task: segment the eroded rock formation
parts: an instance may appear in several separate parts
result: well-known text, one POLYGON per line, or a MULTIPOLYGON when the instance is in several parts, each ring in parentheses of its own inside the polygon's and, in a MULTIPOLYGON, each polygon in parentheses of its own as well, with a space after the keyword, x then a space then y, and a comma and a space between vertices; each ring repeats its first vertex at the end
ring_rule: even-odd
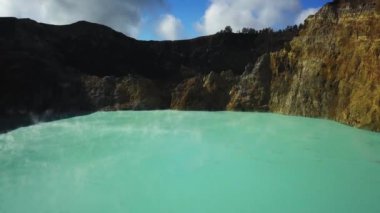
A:
POLYGON ((227 110, 258 111, 268 111, 269 109, 268 105, 270 98, 270 88, 272 75, 270 69, 270 58, 268 54, 265 54, 257 60, 256 65, 252 67, 248 65, 245 72, 239 77, 239 81, 235 84, 230 92, 230 100, 227 106, 227 110))
POLYGON ((292 40, 287 48, 271 54, 271 62, 273 77, 271 91, 270 111, 291 114, 327 118, 358 127, 380 131, 380 14, 378 10, 380 1, 347 1, 336 1, 325 6, 314 16, 307 19, 305 28, 301 30, 300 35, 292 40))
POLYGON ((225 110, 230 98, 230 94, 229 93, 233 85, 236 81, 237 77, 235 77, 232 71, 225 71, 220 74, 218 73, 212 72, 207 75, 203 76, 199 75, 195 77, 186 80, 178 85, 174 90, 172 94, 171 108, 175 109, 184 110, 225 110))

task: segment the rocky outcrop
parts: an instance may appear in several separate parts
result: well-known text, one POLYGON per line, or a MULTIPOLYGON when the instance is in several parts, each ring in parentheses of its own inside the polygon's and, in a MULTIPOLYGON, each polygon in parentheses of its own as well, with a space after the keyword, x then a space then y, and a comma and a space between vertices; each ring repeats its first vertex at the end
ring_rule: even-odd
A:
POLYGON ((162 109, 167 108, 170 101, 168 94, 168 92, 159 87, 156 83, 151 80, 144 78, 131 76, 121 77, 115 77, 107 76, 102 78, 94 76, 83 76, 82 79, 87 100, 95 109, 100 110, 141 110, 162 109))
POLYGON ((105 26, 84 22, 63 26, 41 24, 28 19, 0 18, 0 130, 12 128, 20 124, 28 124, 34 120, 55 118, 59 115, 72 115, 104 110, 145 110, 154 109, 211 110, 270 111, 279 113, 332 119, 356 127, 380 131, 380 0, 361 1, 357 0, 335 0, 322 8, 316 15, 309 17, 301 29, 293 28, 277 32, 265 30, 251 34, 224 33, 182 41, 139 41, 125 36, 105 26))
POLYGON ((380 5, 379 1, 347 1, 336 1, 325 6, 314 16, 309 18, 299 36, 292 40, 287 48, 271 54, 271 63, 273 74, 271 93, 270 110, 274 112, 316 117, 328 118, 357 127, 380 131, 380 15, 375 8, 380 5))
POLYGON ((257 60, 256 65, 252 67, 252 65, 247 65, 246 70, 239 78, 240 79, 237 84, 235 84, 230 92, 230 100, 227 106, 227 110, 253 111, 268 111, 268 106, 270 98, 271 73, 270 66, 270 58, 268 54, 265 54, 257 60))
POLYGON ((203 76, 200 75, 186 80, 178 85, 174 90, 172 94, 171 108, 175 109, 184 110, 225 110, 227 104, 229 100, 229 92, 236 79, 232 71, 225 71, 220 74, 212 72, 207 75, 203 76))

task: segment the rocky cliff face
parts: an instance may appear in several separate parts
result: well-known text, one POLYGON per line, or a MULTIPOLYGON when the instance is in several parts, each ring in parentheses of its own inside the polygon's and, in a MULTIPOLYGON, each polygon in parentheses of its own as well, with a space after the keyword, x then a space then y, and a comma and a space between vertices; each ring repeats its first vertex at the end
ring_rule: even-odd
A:
POLYGON ((323 7, 316 15, 309 18, 301 29, 293 28, 284 31, 274 32, 267 30, 252 34, 239 34, 227 33, 181 41, 138 41, 100 25, 84 22, 63 26, 55 26, 38 23, 30 20, 0 17, 0 127, 10 128, 42 116, 43 119, 58 115, 83 113, 101 110, 135 110, 158 109, 203 110, 271 111, 288 114, 328 118, 357 127, 380 131, 380 4, 378 0, 363 1, 355 0, 337 0, 323 7), (15 121, 14 117, 21 117, 20 121, 15 121))
POLYGON ((379 1, 336 1, 325 6, 314 16, 309 18, 299 36, 293 39, 287 47, 280 51, 271 54, 271 67, 273 78, 271 88, 270 110, 276 112, 307 116, 328 118, 357 127, 380 131, 380 22, 379 1))
POLYGON ((230 100, 227 106, 227 109, 232 110, 251 111, 249 110, 262 111, 268 111, 269 109, 268 105, 270 98, 270 88, 272 76, 270 72, 270 59, 269 54, 265 54, 257 60, 255 67, 247 66, 246 71, 239 77, 239 81, 233 86, 230 92, 230 100))
POLYGON ((230 98, 229 93, 234 83, 236 83, 237 78, 232 71, 226 71, 219 73, 212 72, 207 75, 200 75, 186 80, 178 85, 174 90, 172 94, 171 108, 181 110, 225 110, 230 98))
MULTIPOLYGON (((341 1, 332 2, 321 9, 316 15, 309 18, 297 37, 296 37, 280 51, 271 52, 270 56, 264 55, 258 59, 255 66, 248 65, 245 71, 231 87, 227 87, 226 91, 216 94, 229 94, 227 104, 219 107, 230 110, 257 111, 268 111, 288 114, 332 119, 353 126, 372 130, 380 131, 380 1, 341 1)), ((188 83, 182 90, 191 91, 195 88, 201 88, 188 83)), ((178 106, 186 106, 189 101, 184 101, 178 106)), ((194 90, 194 95, 203 93, 194 90)), ((187 97, 184 91, 180 97, 187 97)), ((221 95, 211 95, 215 98, 221 95)), ((187 107, 178 107, 183 110, 187 107)))

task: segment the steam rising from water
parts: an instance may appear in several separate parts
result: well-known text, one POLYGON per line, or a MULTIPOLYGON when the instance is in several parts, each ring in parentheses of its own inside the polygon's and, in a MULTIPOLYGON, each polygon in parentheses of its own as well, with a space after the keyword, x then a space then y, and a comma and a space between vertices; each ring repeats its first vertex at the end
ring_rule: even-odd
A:
POLYGON ((344 126, 333 122, 268 114, 219 112, 214 113, 157 111, 153 112, 114 112, 100 113, 23 128, 0 136, 0 212, 143 212, 327 212, 380 212, 380 135, 344 126))

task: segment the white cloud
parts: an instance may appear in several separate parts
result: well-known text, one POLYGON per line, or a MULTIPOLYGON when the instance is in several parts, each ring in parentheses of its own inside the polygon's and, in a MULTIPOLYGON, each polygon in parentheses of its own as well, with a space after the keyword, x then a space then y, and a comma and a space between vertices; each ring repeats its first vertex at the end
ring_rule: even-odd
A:
POLYGON ((284 27, 288 25, 293 25, 298 16, 302 11, 300 0, 211 0, 211 3, 205 12, 203 18, 195 25, 198 31, 203 34, 212 34, 217 32, 229 25, 235 30, 239 30, 245 27, 251 27, 257 29, 269 27, 275 28, 275 29, 284 27))
POLYGON ((321 8, 308 8, 310 9, 303 10, 296 19, 295 24, 302 24, 305 20, 307 18, 311 15, 313 15, 318 12, 318 10, 321 8))
POLYGON ((156 32, 158 36, 162 39, 169 40, 175 40, 179 38, 181 31, 183 27, 181 20, 172 15, 168 14, 166 14, 166 15, 162 17, 156 29, 156 32))
POLYGON ((132 36, 137 36, 140 30, 142 16, 144 12, 150 11, 154 11, 164 5, 164 0, 0 0, 0 16, 13 16, 21 18, 31 18, 41 22, 56 24, 67 24, 82 20, 104 24, 132 36))

